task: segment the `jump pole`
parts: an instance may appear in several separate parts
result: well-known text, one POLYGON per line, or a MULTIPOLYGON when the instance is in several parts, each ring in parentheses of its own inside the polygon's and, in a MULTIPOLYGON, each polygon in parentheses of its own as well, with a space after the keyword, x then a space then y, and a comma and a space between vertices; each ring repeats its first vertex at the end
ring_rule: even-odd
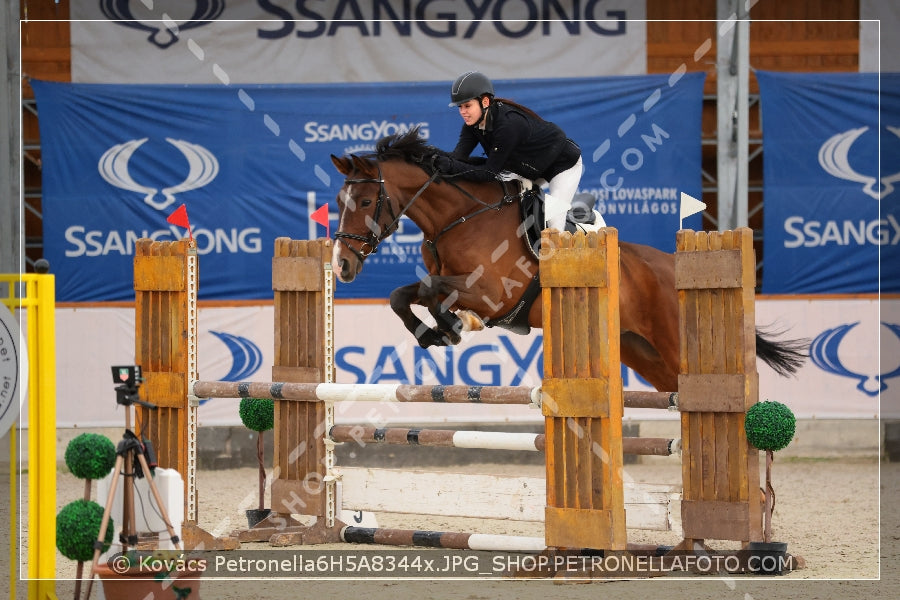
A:
MULTIPOLYGON (((264 382, 195 381, 192 386, 192 392, 199 397, 256 397, 311 402, 365 401, 388 402, 500 404, 541 406, 541 387, 507 386, 426 385, 390 384, 301 383, 288 381, 264 382)), ((625 391, 624 396, 624 406, 631 408, 650 408, 678 411, 677 392, 625 391)))
MULTIPOLYGON (((403 445, 498 450, 518 450, 543 452, 546 447, 546 435, 536 433, 509 433, 501 432, 403 428, 378 428, 370 426, 350 425, 335 425, 329 431, 329 438, 335 442, 346 443, 403 445)), ((623 454, 668 456, 680 451, 680 441, 675 439, 657 438, 637 438, 623 437, 623 454)))
POLYGON ((347 526, 340 531, 341 541, 354 544, 373 544, 397 546, 407 546, 470 550, 483 550, 528 553, 540 553, 546 549, 545 539, 538 537, 449 532, 379 528, 367 528, 347 526))

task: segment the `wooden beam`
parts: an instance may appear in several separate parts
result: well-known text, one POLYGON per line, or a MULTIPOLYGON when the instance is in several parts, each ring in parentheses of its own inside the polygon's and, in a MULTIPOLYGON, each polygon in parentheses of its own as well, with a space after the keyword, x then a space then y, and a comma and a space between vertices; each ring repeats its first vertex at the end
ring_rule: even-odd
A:
MULTIPOLYGON (((349 467, 339 467, 334 470, 340 481, 340 506, 343 510, 476 518, 530 522, 544 522, 545 478, 503 476, 486 474, 471 474, 349 467)), ((624 497, 627 528, 666 531, 673 529, 673 513, 680 498, 678 485, 624 482, 624 497)))

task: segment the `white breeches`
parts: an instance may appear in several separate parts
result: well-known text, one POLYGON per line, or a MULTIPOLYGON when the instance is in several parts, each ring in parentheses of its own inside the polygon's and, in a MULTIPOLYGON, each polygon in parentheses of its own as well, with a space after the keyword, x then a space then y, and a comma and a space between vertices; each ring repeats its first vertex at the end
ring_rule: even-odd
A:
POLYGON ((579 157, 577 162, 570 168, 558 174, 549 181, 549 192, 545 196, 545 222, 547 227, 563 231, 565 227, 566 214, 571 207, 573 198, 577 191, 584 170, 582 158, 579 157))

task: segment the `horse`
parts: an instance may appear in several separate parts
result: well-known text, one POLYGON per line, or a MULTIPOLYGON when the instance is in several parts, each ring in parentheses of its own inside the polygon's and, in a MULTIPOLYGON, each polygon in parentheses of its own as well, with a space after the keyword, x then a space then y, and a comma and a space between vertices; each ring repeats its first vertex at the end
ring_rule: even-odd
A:
MULTIPOLYGON (((525 236, 517 195, 509 183, 461 181, 441 174, 432 165, 434 156, 442 152, 424 141, 416 128, 379 139, 372 154, 331 156, 333 164, 346 179, 338 194, 339 222, 334 238, 332 265, 339 281, 350 284, 361 271, 366 259, 395 231, 403 215, 412 220, 423 232, 422 256, 429 275, 391 292, 390 306, 423 348, 459 344, 462 329, 479 329, 481 324, 505 326, 519 333, 542 326, 542 303, 522 301, 523 294, 533 296, 540 262, 525 236), (412 310, 413 304, 425 307, 435 320, 435 327, 424 323, 412 310)), ((673 255, 652 247, 620 240, 620 359, 661 392, 678 390, 679 352, 678 309, 673 255)), ((756 355, 783 377, 795 373, 804 360, 803 340, 775 341, 756 329, 756 355)))

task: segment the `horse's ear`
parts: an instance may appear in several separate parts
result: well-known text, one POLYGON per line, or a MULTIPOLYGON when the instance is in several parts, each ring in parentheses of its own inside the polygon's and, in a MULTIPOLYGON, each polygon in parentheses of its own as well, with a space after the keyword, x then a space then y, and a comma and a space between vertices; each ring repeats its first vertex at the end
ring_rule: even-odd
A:
POLYGON ((350 173, 352 168, 352 164, 351 160, 347 157, 338 157, 332 154, 331 159, 333 163, 339 172, 346 176, 350 173))
POLYGON ((356 155, 350 155, 350 159, 356 171, 367 176, 372 176, 374 170, 372 161, 366 159, 356 155))

